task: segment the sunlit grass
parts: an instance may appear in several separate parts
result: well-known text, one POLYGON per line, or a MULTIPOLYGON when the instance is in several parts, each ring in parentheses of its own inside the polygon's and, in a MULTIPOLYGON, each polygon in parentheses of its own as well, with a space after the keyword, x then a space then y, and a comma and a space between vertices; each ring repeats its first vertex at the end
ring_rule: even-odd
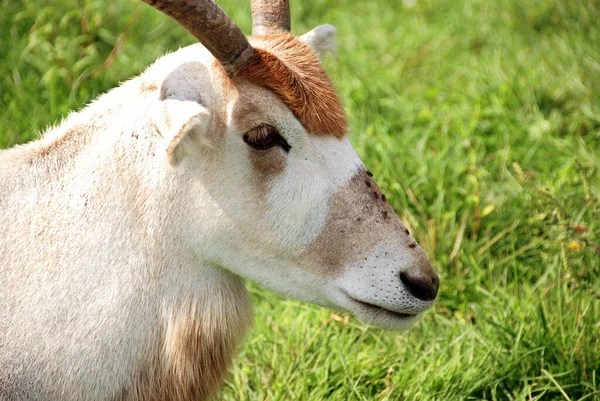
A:
MULTIPOLYGON (((294 31, 301 33, 325 21, 338 27, 339 59, 329 58, 325 64, 341 94, 352 126, 351 140, 405 223, 429 254, 443 281, 437 307, 411 330, 399 334, 366 327, 350 317, 278 296, 250 284, 255 304, 255 324, 219 400, 507 400, 600 400, 600 23, 600 7, 596 2, 579 0, 499 1, 292 1, 294 31)), ((138 3, 94 0, 84 2, 3 0, 0 16, 0 147, 5 147, 31 139, 45 126, 59 121, 70 110, 80 108, 97 95, 138 73, 160 55, 194 40, 164 16, 138 3)), ((219 1, 226 11, 249 33, 249 2, 219 1)))

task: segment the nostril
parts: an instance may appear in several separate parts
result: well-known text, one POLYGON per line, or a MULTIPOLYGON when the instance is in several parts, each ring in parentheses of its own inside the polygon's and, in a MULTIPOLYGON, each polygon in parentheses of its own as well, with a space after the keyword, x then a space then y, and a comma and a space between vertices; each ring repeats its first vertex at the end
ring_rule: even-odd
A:
POLYGON ((420 276, 414 276, 407 272, 401 272, 399 276, 401 281, 409 292, 410 294, 423 301, 431 301, 435 299, 438 291, 439 283, 439 279, 436 275, 430 278, 424 278, 420 276))

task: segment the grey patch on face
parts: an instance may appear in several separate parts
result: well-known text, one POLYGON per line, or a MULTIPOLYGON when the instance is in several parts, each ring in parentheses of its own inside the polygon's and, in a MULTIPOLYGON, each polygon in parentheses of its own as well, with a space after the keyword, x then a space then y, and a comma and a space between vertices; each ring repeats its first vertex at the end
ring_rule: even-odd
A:
POLYGON ((362 170, 353 177, 329 202, 329 213, 323 230, 309 245, 300 258, 299 264, 312 266, 315 273, 329 277, 336 276, 340 274, 344 267, 368 255, 379 243, 392 239, 398 243, 398 247, 407 247, 415 240, 405 235, 405 228, 383 195, 380 189, 371 176, 368 171, 362 170))
POLYGON ((272 180, 285 170, 287 159, 286 154, 279 148, 272 148, 268 150, 258 150, 249 148, 248 153, 248 158, 254 170, 251 177, 252 187, 258 199, 261 203, 266 205, 266 199, 272 180))
MULTIPOLYGON (((245 144, 248 153, 248 159, 253 169, 251 176, 253 186, 260 201, 264 203, 271 181, 278 175, 284 171, 287 161, 287 155, 281 148, 276 146, 272 148, 263 150, 255 149, 245 144)), ((262 107, 249 93, 255 93, 254 87, 238 82, 239 97, 233 106, 231 113, 231 117, 236 133, 240 136, 252 129, 258 126, 270 121, 262 107)))
POLYGON ((283 172, 287 159, 285 153, 278 146, 267 150, 248 149, 248 157, 255 170, 266 178, 272 178, 273 176, 283 172))

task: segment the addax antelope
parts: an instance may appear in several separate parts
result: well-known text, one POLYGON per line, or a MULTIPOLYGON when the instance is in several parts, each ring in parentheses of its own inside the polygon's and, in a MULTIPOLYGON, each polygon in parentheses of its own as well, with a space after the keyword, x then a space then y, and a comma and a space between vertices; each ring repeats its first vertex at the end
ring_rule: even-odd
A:
POLYGON ((395 330, 409 326, 434 303, 439 280, 427 257, 397 217, 348 140, 346 118, 338 96, 320 62, 321 55, 335 48, 334 27, 325 24, 297 38, 291 34, 288 0, 252 0, 253 36, 249 39, 211 0, 145 0, 183 26, 201 42, 160 58, 142 74, 109 92, 30 143, 0 152, 0 400, 5 401, 195 401, 210 398, 218 388, 252 319, 249 297, 242 280, 247 279, 290 297, 355 314, 361 321, 395 330))

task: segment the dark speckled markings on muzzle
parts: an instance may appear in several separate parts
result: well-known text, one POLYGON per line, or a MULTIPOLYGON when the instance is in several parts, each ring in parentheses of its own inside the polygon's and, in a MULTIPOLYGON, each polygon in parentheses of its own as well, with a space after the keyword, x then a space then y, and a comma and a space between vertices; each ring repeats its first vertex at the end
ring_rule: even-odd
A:
POLYGON ((374 324, 393 328, 402 326, 397 324, 386 325, 384 319, 410 318, 430 308, 438 293, 439 279, 424 251, 417 243, 395 213, 369 172, 362 169, 339 191, 330 199, 328 215, 324 229, 308 246, 302 263, 314 273, 335 280, 337 293, 329 295, 333 303, 356 314, 360 319, 374 324))

